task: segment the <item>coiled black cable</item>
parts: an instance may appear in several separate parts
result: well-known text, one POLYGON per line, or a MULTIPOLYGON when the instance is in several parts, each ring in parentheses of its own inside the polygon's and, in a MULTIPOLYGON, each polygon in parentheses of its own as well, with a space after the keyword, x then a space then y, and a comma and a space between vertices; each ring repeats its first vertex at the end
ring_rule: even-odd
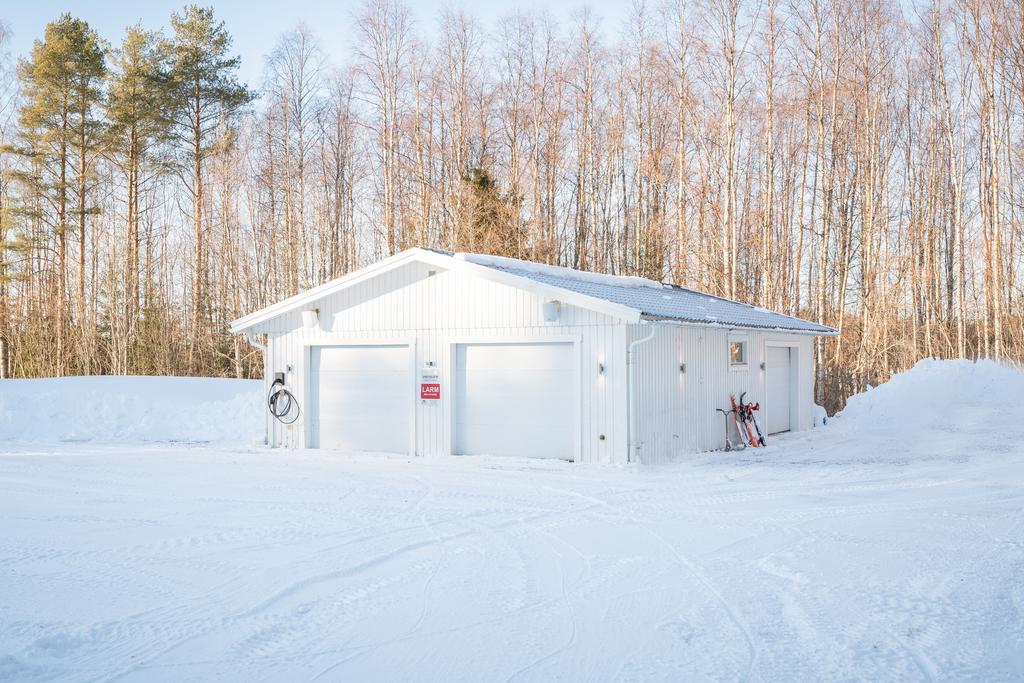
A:
POLYGON ((285 386, 281 381, 275 381, 272 385, 268 398, 268 408, 270 412, 277 420, 286 425, 294 423, 298 418, 300 414, 299 403, 295 397, 285 386))

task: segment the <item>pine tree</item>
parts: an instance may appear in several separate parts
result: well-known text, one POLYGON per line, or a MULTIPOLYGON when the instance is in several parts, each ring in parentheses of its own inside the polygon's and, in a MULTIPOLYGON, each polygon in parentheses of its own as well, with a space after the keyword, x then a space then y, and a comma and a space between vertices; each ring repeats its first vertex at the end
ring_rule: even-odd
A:
POLYGON ((96 178, 95 165, 102 147, 105 123, 101 117, 106 75, 106 48, 96 32, 80 19, 76 24, 79 30, 74 33, 77 62, 74 71, 74 98, 72 102, 72 119, 75 185, 78 246, 78 297, 79 360, 85 373, 91 374, 95 351, 95 307, 90 311, 87 300, 86 287, 88 216, 98 213, 100 209, 89 205, 89 195, 96 178))
POLYGON ((9 158, 8 139, 13 129, 10 113, 13 105, 13 94, 15 90, 13 69, 6 53, 6 49, 10 36, 9 27, 0 20, 0 380, 10 377, 10 304, 11 254, 10 243, 13 224, 11 206, 13 197, 11 190, 11 171, 9 158))
POLYGON ((23 104, 19 111, 19 121, 24 139, 20 151, 34 171, 20 175, 28 194, 42 198, 39 218, 49 226, 57 242, 57 293, 55 305, 57 321, 57 372, 62 373, 67 367, 65 349, 68 302, 68 235, 72 225, 71 217, 76 217, 79 241, 78 304, 80 324, 86 323, 86 296, 85 287, 87 216, 90 212, 87 202, 92 163, 99 144, 100 121, 97 117, 97 108, 102 96, 101 86, 105 75, 104 47, 96 32, 84 21, 65 14, 46 26, 43 40, 35 42, 29 58, 19 64, 18 73, 22 89, 23 104), (74 209, 69 204, 77 199, 74 209))
POLYGON ((124 176, 126 196, 123 273, 125 338, 122 348, 126 354, 130 348, 140 310, 140 194, 147 180, 160 174, 162 164, 157 157, 156 148, 167 139, 169 102, 167 80, 164 76, 164 57, 157 34, 146 31, 137 25, 128 29, 121 45, 112 55, 113 72, 109 80, 106 113, 109 126, 107 140, 108 155, 124 176))
POLYGON ((197 342, 205 336, 209 316, 206 299, 207 260, 204 232, 204 162, 215 150, 218 128, 231 122, 241 108, 255 96, 237 80, 238 57, 229 55, 232 40, 223 23, 215 20, 212 9, 189 5, 182 14, 171 14, 173 36, 166 46, 169 61, 168 80, 170 99, 174 106, 170 113, 171 130, 182 155, 180 172, 192 200, 192 224, 194 241, 189 366, 194 369, 197 342))
POLYGON ((461 238, 461 247, 467 250, 502 256, 514 256, 517 252, 517 244, 512 217, 514 210, 512 202, 502 194, 496 182, 487 170, 476 167, 462 177, 463 187, 463 226, 461 238))

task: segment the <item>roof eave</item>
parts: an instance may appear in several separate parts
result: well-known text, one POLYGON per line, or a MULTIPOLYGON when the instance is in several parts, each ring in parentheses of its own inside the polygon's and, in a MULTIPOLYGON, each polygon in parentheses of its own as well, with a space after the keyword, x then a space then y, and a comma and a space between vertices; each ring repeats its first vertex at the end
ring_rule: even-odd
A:
POLYGON ((737 329, 766 332, 776 332, 790 334, 796 334, 816 336, 836 336, 840 333, 836 329, 827 327, 823 330, 814 330, 773 326, 761 326, 719 322, 702 321, 664 316, 658 316, 645 313, 641 315, 642 320, 653 322, 664 322, 687 326, 724 329, 737 329))

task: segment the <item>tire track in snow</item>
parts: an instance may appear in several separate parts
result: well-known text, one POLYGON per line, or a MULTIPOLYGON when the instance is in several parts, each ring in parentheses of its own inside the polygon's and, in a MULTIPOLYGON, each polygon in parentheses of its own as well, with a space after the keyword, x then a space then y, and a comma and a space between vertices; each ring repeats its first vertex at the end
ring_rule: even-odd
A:
MULTIPOLYGON (((480 535, 485 532, 479 530, 466 530, 431 539, 418 541, 401 546, 359 563, 337 570, 314 575, 292 583, 244 611, 229 618, 233 621, 249 618, 265 611, 275 604, 315 585, 365 571, 402 555, 426 548, 449 543, 453 541, 480 535)), ((521 524, 551 517, 555 513, 548 513, 521 520, 509 520, 487 528, 491 531, 497 531, 521 524)))
MULTIPOLYGON (((440 524, 446 524, 455 516, 436 522, 427 522, 426 514, 421 512, 419 516, 421 527, 441 545, 442 556, 434 563, 421 592, 421 608, 417 619, 407 631, 394 639, 366 646, 356 653, 337 662, 332 663, 309 679, 312 682, 322 678, 344 664, 371 653, 387 645, 413 636, 421 627, 425 620, 428 609, 428 597, 432 583, 447 559, 448 552, 443 538, 436 533, 436 527, 440 524)), ((417 478, 415 479, 428 488, 427 494, 420 499, 412 509, 419 509, 421 503, 433 494, 433 487, 417 478)))
MULTIPOLYGON (((651 535, 675 557, 678 563, 688 570, 715 598, 723 608, 729 619, 743 635, 748 651, 748 663, 742 680, 750 680, 759 652, 748 625, 740 617, 734 605, 726 599, 723 595, 705 575, 700 565, 682 554, 660 534, 636 518, 636 508, 630 508, 622 511, 627 513, 629 521, 651 535)), ((622 518, 607 501, 573 491, 549 488, 549 490, 578 497, 609 509, 618 517, 622 518)), ((774 497, 781 494, 781 489, 769 493, 768 497, 774 497)))
MULTIPOLYGON (((770 558, 783 552, 798 550, 803 551, 814 542, 820 542, 820 538, 805 531, 801 526, 828 518, 848 518, 866 514, 878 514, 883 511, 890 512, 895 509, 901 511, 927 511, 936 505, 932 502, 926 505, 886 505, 874 504, 862 506, 852 509, 848 506, 832 506, 826 505, 815 509, 819 513, 831 513, 803 519, 796 525, 780 525, 780 529, 795 533, 799 536, 796 541, 760 557, 753 563, 760 571, 793 583, 793 578, 771 570, 765 563, 770 558)), ((916 647, 910 644, 890 627, 882 625, 880 630, 895 647, 907 654, 914 666, 921 673, 923 681, 934 681, 936 676, 936 668, 934 663, 916 647)), ((861 623, 870 623, 872 615, 855 601, 850 601, 846 609, 855 611, 859 614, 861 623)), ((783 590, 807 614, 806 604, 793 591, 783 590)), ((818 586, 819 591, 810 594, 819 597, 828 587, 818 586)), ((778 523, 770 518, 762 521, 778 523)), ((821 612, 812 607, 811 612, 821 612)), ((892 487, 898 489, 903 487, 892 487)))
MULTIPOLYGON (((680 485, 675 480, 676 471, 667 472, 667 477, 656 471, 642 475, 659 485, 639 494, 607 495, 612 508, 589 509, 577 518, 570 510, 555 510, 506 476, 501 480, 482 484, 464 475, 476 475, 478 468, 453 469, 458 478, 417 469, 431 484, 440 482, 438 500, 420 497, 426 486, 411 490, 396 467, 386 471, 383 476, 398 478, 393 490, 377 477, 355 472, 353 481, 372 480, 364 500, 350 501, 342 510, 313 500, 309 506, 271 505, 298 528, 325 511, 334 514, 329 523, 317 526, 328 532, 317 538, 330 536, 342 523, 360 525, 350 532, 356 536, 374 528, 374 522, 387 519, 389 525, 418 522, 408 528, 404 538, 388 535, 388 530, 380 526, 381 534, 364 540, 377 542, 365 546, 355 543, 355 552, 312 553, 297 566, 292 561, 310 547, 318 547, 319 543, 304 545, 293 552, 290 546, 280 559, 271 555, 272 568, 250 581, 242 569, 238 572, 214 573, 223 555, 239 548, 265 546, 261 543, 251 543, 229 529, 221 537, 208 539, 200 549, 203 557, 186 559, 192 572, 202 581, 168 592, 165 605, 154 605, 152 600, 125 601, 111 607, 97 607, 95 612, 75 621, 78 617, 55 617, 50 624, 27 618, 15 623, 16 638, 9 639, 14 648, 36 636, 58 636, 54 641, 59 644, 61 633, 77 636, 96 628, 96 637, 88 640, 89 652, 69 650, 50 674, 55 679, 107 679, 131 659, 144 659, 162 645, 191 634, 198 634, 195 644, 178 651, 174 662, 164 660, 134 674, 133 678, 189 678, 203 671, 202 662, 211 662, 213 668, 209 670, 209 679, 219 671, 226 678, 297 680, 311 675, 310 663, 329 664, 333 658, 337 667, 320 680, 342 678, 334 671, 347 674, 344 662, 364 656, 374 656, 375 649, 396 641, 392 639, 364 647, 357 637, 336 636, 333 642, 317 638, 326 619, 341 612, 327 609, 305 623, 308 643, 300 644, 289 632, 284 639, 263 648, 226 658, 203 658, 204 654, 220 654, 210 648, 225 642, 233 646, 255 628, 289 618, 295 611, 315 599, 331 601, 338 593, 353 594, 374 584, 379 574, 406 580, 417 571, 416 584, 400 594, 410 603, 400 622, 382 623, 382 617, 363 609, 364 602, 346 617, 346 629, 368 626, 389 637, 395 627, 417 621, 403 636, 412 645, 395 648, 385 653, 394 656, 397 663, 415 665, 415 656, 429 644, 443 642, 435 651, 438 655, 457 657, 466 649, 463 642, 498 633, 498 641, 486 645, 492 656, 490 669, 486 663, 468 664, 459 670, 475 672, 480 679, 530 663, 530 658, 543 651, 531 639, 530 649, 511 653, 502 649, 501 634, 522 633, 530 624, 543 624, 546 630, 556 623, 564 640, 564 612, 561 611, 568 594, 581 617, 574 645, 560 655, 559 666, 550 662, 520 675, 521 678, 562 675, 579 662, 572 657, 582 648, 602 642, 595 639, 609 636, 589 631, 590 621, 581 619, 591 602, 614 600, 616 591, 635 585, 637 578, 648 576, 647 567, 654 566, 659 570, 651 582, 655 590, 669 585, 665 578, 679 586, 696 585, 687 576, 690 572, 676 572, 675 567, 683 565, 669 553, 638 539, 638 547, 646 545, 654 564, 630 565, 611 580, 607 578, 617 572, 594 559, 595 576, 573 591, 573 562, 563 563, 561 579, 550 563, 555 559, 547 552, 543 540, 534 542, 528 537, 545 532, 571 541, 584 537, 576 532, 575 520, 583 532, 583 525, 609 520, 620 526, 627 519, 622 510, 632 508, 632 524, 640 524, 638 518, 663 534, 663 540, 677 543, 701 563, 693 562, 704 575, 722 587, 723 594, 734 601, 737 614, 745 619, 753 634, 760 635, 763 628, 773 626, 763 612, 747 599, 765 587, 781 595, 780 584, 798 598, 813 623, 819 624, 822 631, 831 630, 809 645, 816 657, 826 658, 829 646, 841 649, 840 657, 851 668, 829 670, 880 678, 901 676, 909 679, 928 678, 912 661, 913 654, 878 625, 878 619, 887 620, 898 637, 927 660, 921 663, 935 672, 934 677, 999 678, 999 672, 1007 670, 1007 656, 1020 650, 1011 648, 1020 643, 1020 616, 1024 602, 1013 578, 1020 573, 1020 513, 1007 514, 1006 508, 1016 503, 1019 510, 1020 495, 1007 487, 999 478, 1011 474, 1015 478, 1020 475, 1000 470, 992 476, 986 471, 971 480, 964 490, 977 497, 950 498, 932 485, 894 486, 857 485, 831 486, 829 481, 818 487, 814 477, 800 477, 801 486, 792 485, 788 493, 783 494, 781 512, 776 513, 775 501, 762 498, 762 504, 747 505, 759 498, 740 493, 746 500, 733 500, 742 510, 706 503, 715 493, 731 493, 723 490, 721 481, 709 481, 719 470, 709 470, 699 475, 709 480, 700 486, 680 485), (460 543, 491 553, 497 549, 502 559, 507 557, 504 545, 515 546, 529 555, 525 568, 519 565, 504 571, 521 580, 520 573, 552 568, 544 578, 543 592, 534 590, 526 599, 546 598, 522 608, 515 614, 502 614, 495 619, 470 620, 479 615, 491 616, 495 611, 467 610, 459 618, 444 624, 428 611, 423 579, 428 573, 440 577, 434 585, 435 597, 448 589, 442 586, 448 568, 466 564, 454 554, 462 549, 460 543), (874 579, 866 582, 863 574, 828 566, 844 556, 828 557, 832 550, 871 553, 869 557, 886 557, 886 541, 875 531, 853 535, 841 527, 876 524, 874 519, 857 520, 865 515, 879 516, 879 520, 913 516, 909 524, 926 523, 936 542, 944 539, 941 529, 944 524, 962 536, 974 536, 978 540, 958 542, 949 546, 950 553, 968 551, 973 555, 967 562, 957 557, 942 556, 947 565, 926 569, 932 575, 948 567, 959 571, 957 583, 930 588, 942 597, 930 597, 925 591, 903 590, 906 581, 900 580, 899 585, 888 586, 874 579), (295 570, 298 579, 324 569, 325 562, 360 559, 354 553, 373 550, 382 552, 405 541, 438 540, 438 551, 424 551, 428 560, 448 555, 448 566, 419 562, 420 557, 399 559, 394 566, 371 571, 369 576, 340 582, 337 588, 329 584, 299 595, 300 600, 276 609, 273 606, 253 622, 229 622, 232 609, 246 607, 247 598, 243 592, 258 587, 268 592, 285 584, 281 572, 295 570), (468 532, 478 525, 473 521, 461 526, 445 519, 454 508, 473 513, 489 499, 500 497, 498 509, 486 513, 521 514, 524 526, 532 513, 542 511, 556 518, 549 524, 542 517, 536 524, 537 530, 503 535, 496 525, 490 537, 447 542, 442 538, 453 529, 468 532), (744 533, 740 525, 749 523, 753 531, 764 522, 796 524, 813 532, 806 546, 773 536, 759 540, 756 532, 725 546, 714 546, 709 553, 704 538, 690 545, 689 535, 684 543, 675 533, 686 529, 707 528, 712 534, 714 529, 726 529, 730 534, 744 533), (787 586, 748 568, 747 563, 766 556, 772 561, 767 569, 781 569, 780 578, 794 575, 789 569, 803 573, 807 587, 787 586), (922 490, 930 504, 895 505, 892 499, 876 497, 889 493, 922 490), (826 626, 832 617, 870 622, 864 624, 864 630, 845 636, 834 624, 830 630, 826 626), (870 598, 862 604, 862 614, 836 605, 844 594, 860 591, 870 598), (794 555, 776 557, 767 552, 775 545, 778 549, 792 548, 794 555), (982 599, 974 605, 962 597, 966 588, 982 599), (1007 589, 1016 602, 995 605, 991 601, 1005 598, 1007 589), (433 638, 431 634, 463 633, 464 636, 433 638), (416 613, 417 592, 422 587, 419 618, 416 613), (374 499, 385 494, 395 494, 384 503, 374 499), (424 520, 428 525, 438 525, 433 534, 424 529, 424 520), (211 584, 219 578, 220 591, 210 591, 211 584), (117 616, 121 623, 94 620, 117 616), (741 591, 742 599, 730 593, 732 585, 741 591), (979 644, 971 640, 972 636, 990 639, 979 644), (415 521, 416 510, 430 510, 415 521), (691 493, 702 504, 696 508, 692 504, 691 493), (128 617, 120 616, 120 608, 126 606, 128 617), (962 639, 951 631, 963 629, 962 639), (141 624, 138 619, 148 617, 153 619, 141 624), (878 651, 870 651, 872 643, 877 644, 878 651), (516 620, 504 625, 503 618, 516 620), (924 628, 935 624, 935 632, 924 628), (958 590, 961 598, 949 595, 958 590), (454 628, 440 630, 436 627, 452 626, 454 628), (950 507, 952 511, 930 508, 950 507), (482 624, 498 624, 477 629, 482 624), (543 567, 536 559, 544 557, 543 567), (809 496, 806 487, 814 489, 809 496)), ((717 618, 716 602, 710 597, 703 600, 696 629, 710 624, 722 624, 723 641, 711 644, 713 652, 726 655, 719 660, 719 673, 725 675, 724 667, 742 674, 743 656, 732 628, 724 618, 717 618)), ((757 660, 749 667, 749 676, 783 679, 787 674, 779 673, 799 664, 791 652, 784 652, 784 633, 778 642, 760 639, 755 643, 761 648, 757 660), (779 670, 768 669, 779 662, 779 670)), ((83 577, 91 578, 88 586, 98 582, 96 574, 103 570, 91 560, 96 557, 96 552, 81 553, 80 548, 96 547, 84 542, 56 554, 65 557, 90 558, 87 566, 75 568, 81 575, 74 579, 55 577, 54 586, 57 589, 82 585, 83 577)), ((166 569, 170 576, 180 576, 179 568, 167 564, 171 558, 134 557, 132 563, 125 563, 117 553, 131 553, 132 542, 118 544, 103 551, 112 553, 113 562, 121 562, 116 571, 101 575, 117 583, 130 579, 124 568, 141 561, 160 560, 159 572, 166 569)), ((554 472, 551 477, 539 476, 532 481, 553 479, 579 492, 570 492, 576 499, 599 500, 587 495, 596 489, 590 473, 564 481, 564 473, 554 472)), ((239 504, 237 513, 249 516, 247 521, 264 527, 258 498, 243 496, 247 500, 239 504)), ((893 549, 913 552, 902 560, 911 564, 916 560, 926 562, 923 548, 930 542, 930 536, 893 549)), ((126 520, 133 517, 133 511, 126 506, 140 504, 141 495, 131 500, 111 499, 99 501, 127 511, 126 520)), ((642 668, 633 670, 650 676, 660 671, 667 676, 670 669, 653 669, 651 660, 634 660, 642 668)), ((60 516, 49 528, 75 527, 78 523, 74 514, 60 516)), ((763 469, 745 468, 750 477, 741 487, 755 487, 763 469)), ((691 672, 678 678, 695 678, 694 663, 667 662, 681 666, 676 672, 691 672)), ((198 515, 180 522, 196 529, 201 536, 205 530, 198 515)), ((678 650, 644 649, 644 655, 687 654, 678 650)), ((620 547, 600 549, 595 557, 601 557, 606 550, 614 559, 624 555, 620 547)), ((645 607, 644 620, 664 608, 656 602, 645 607)), ((283 488, 281 496, 300 497, 305 489, 283 488)), ((372 671, 375 661, 361 662, 353 670, 372 671)), ((595 484, 607 486, 608 479, 621 478, 620 471, 595 484)), ((895 469, 890 472, 895 480, 905 474, 895 469)), ((67 506, 72 511, 83 506, 77 501, 67 506)), ((614 659, 605 673, 615 674, 614 659)), ((53 540, 58 549, 70 544, 53 540)), ((480 526, 491 525, 496 518, 485 520, 480 526)), ((138 538, 146 539, 146 531, 138 531, 138 538)), ((325 543, 349 539, 325 538, 325 543)), ((551 648, 555 639, 545 641, 545 647, 551 648)), ((766 481, 766 491, 776 482, 766 481)), ((225 501, 236 499, 229 496, 217 499, 225 501)), ((473 580, 465 571, 459 576, 473 580)), ((267 527, 268 538, 275 532, 267 527)), ((168 509, 165 500, 160 511, 168 509)), ((377 598, 353 598, 377 601, 377 598)), ((98 539, 102 546, 108 539, 98 539)))
MULTIPOLYGON (((728 617, 740 632, 745 640, 749 655, 747 667, 743 679, 750 680, 752 672, 757 660, 759 652, 748 626, 740 617, 734 605, 727 600, 724 596, 704 574, 699 565, 681 553, 659 533, 637 519, 635 515, 635 509, 630 509, 628 519, 634 524, 655 538, 676 558, 677 562, 689 571, 716 599, 722 606, 728 617)), ((563 492, 569 494, 592 501, 597 505, 601 505, 613 509, 606 501, 570 491, 563 492)))
MULTIPOLYGON (((253 608, 231 616, 215 619, 204 629, 179 639, 156 652, 139 652, 131 656, 140 658, 128 667, 108 680, 116 680, 153 666, 157 666, 156 661, 185 645, 218 629, 223 629, 226 622, 235 622, 255 616, 261 611, 253 608), (146 655, 146 659, 141 659, 142 655, 146 655)), ((224 596, 225 589, 238 588, 237 580, 223 581, 220 586, 206 592, 207 599, 204 603, 207 609, 216 612, 215 606, 222 605, 227 602, 224 596)), ((413 477, 425 491, 414 502, 377 523, 378 528, 418 507, 432 489, 417 478, 413 477)), ((305 580, 293 584, 271 597, 273 603, 299 592, 305 587, 305 580)), ((373 567, 390 558, 393 554, 387 553, 373 560, 362 563, 350 568, 353 573, 373 567)), ((169 610, 162 608, 154 611, 162 611, 167 614, 184 610, 191 610, 191 606, 199 600, 201 596, 197 596, 185 604, 176 605, 169 610)), ((329 580, 326 574, 308 577, 311 586, 323 580, 329 580)), ((416 549, 409 547, 397 549, 402 553, 416 549)), ((347 575, 346 569, 335 573, 340 577, 347 575)), ((223 501, 235 503, 236 499, 223 498, 223 501)), ((318 556, 320 552, 314 552, 310 557, 318 556)), ((349 545, 350 543, 341 543, 339 547, 349 545)), ((269 607, 269 603, 263 607, 269 607)))
MULTIPOLYGON (((577 613, 567 586, 564 556, 560 554, 562 560, 559 565, 560 575, 561 601, 565 603, 570 612, 571 624, 569 639, 555 650, 516 671, 506 679, 506 683, 510 683, 517 678, 567 651, 575 642, 578 629, 577 613)), ((583 570, 576 580, 576 585, 581 586, 591 574, 592 568, 590 560, 575 546, 554 534, 536 525, 530 525, 530 529, 544 536, 558 544, 563 545, 579 557, 583 563, 583 570)), ((597 507, 608 505, 605 501, 581 495, 580 497, 590 501, 597 507)))
POLYGON ((716 599, 722 606, 728 617, 741 633, 745 639, 749 654, 748 664, 742 680, 751 680, 751 676, 759 655, 759 650, 746 622, 741 619, 735 606, 729 601, 724 596, 711 581, 707 578, 699 565, 682 554, 676 548, 657 532, 643 524, 639 524, 640 528, 659 540, 677 559, 716 599))
POLYGON ((265 611, 275 604, 296 594, 319 584, 362 572, 406 554, 452 541, 478 534, 474 531, 463 531, 436 539, 431 539, 413 542, 380 554, 372 558, 338 570, 316 574, 294 582, 271 595, 233 618, 244 619, 265 611))
MULTIPOLYGON (((495 617, 467 622, 454 627, 439 629, 422 634, 424 637, 447 636, 519 618, 531 613, 547 609, 564 600, 566 596, 562 595, 558 597, 549 598, 527 604, 513 612, 495 617)), ((520 526, 529 529, 536 528, 530 523, 568 514, 577 516, 597 509, 600 505, 594 504, 587 507, 567 511, 559 509, 547 511, 541 514, 504 521, 492 526, 474 526, 474 530, 468 535, 487 535, 499 531, 520 526)), ((317 674, 313 680, 319 680, 325 675, 363 656, 383 647, 412 640, 416 634, 411 632, 363 647, 359 651, 340 661, 333 663, 317 674)), ((506 538, 498 535, 497 539, 506 538)))

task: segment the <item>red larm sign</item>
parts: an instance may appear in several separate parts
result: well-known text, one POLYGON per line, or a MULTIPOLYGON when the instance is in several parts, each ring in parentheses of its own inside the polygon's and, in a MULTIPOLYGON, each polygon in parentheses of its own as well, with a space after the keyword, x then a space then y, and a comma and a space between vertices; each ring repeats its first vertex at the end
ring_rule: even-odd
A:
POLYGON ((440 399, 440 383, 421 383, 421 399, 428 400, 436 400, 440 399))

